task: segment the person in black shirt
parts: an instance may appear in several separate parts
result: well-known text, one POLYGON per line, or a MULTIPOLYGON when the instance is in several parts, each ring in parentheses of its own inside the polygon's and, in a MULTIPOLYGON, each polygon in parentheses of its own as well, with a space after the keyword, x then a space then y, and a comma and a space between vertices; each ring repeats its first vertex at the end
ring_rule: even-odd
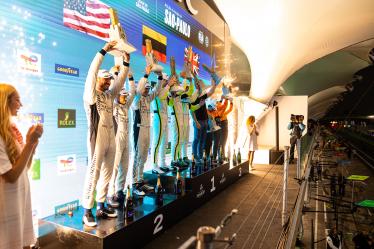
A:
POLYGON ((212 80, 212 86, 203 91, 202 87, 203 87, 204 83, 194 74, 194 78, 196 86, 196 90, 198 91, 198 96, 195 101, 190 104, 190 113, 193 119, 194 133, 194 138, 192 146, 193 152, 196 159, 203 159, 203 151, 205 147, 205 142, 207 134, 208 126, 208 115, 205 103, 206 99, 211 96, 214 92, 216 87, 220 81, 220 79, 213 70, 203 65, 204 69, 205 69, 211 74, 212 80))

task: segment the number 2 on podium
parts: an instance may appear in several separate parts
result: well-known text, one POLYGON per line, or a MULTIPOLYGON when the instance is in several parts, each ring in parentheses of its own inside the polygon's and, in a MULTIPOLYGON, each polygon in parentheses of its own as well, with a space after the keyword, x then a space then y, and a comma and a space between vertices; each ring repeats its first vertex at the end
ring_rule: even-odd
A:
POLYGON ((153 235, 154 235, 159 232, 163 229, 163 226, 161 225, 163 220, 163 214, 158 214, 160 215, 157 215, 154 221, 154 224, 156 224, 156 226, 154 230, 153 235))

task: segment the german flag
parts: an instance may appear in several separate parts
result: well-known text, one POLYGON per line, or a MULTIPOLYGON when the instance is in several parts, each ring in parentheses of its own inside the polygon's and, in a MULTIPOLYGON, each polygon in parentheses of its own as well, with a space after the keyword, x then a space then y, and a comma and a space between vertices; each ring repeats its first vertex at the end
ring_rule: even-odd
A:
POLYGON ((146 44, 145 40, 147 39, 151 40, 152 45, 153 53, 157 60, 160 62, 166 63, 166 53, 167 41, 167 37, 155 31, 148 27, 143 25, 142 31, 143 35, 142 40, 142 52, 144 56, 146 53, 146 44))

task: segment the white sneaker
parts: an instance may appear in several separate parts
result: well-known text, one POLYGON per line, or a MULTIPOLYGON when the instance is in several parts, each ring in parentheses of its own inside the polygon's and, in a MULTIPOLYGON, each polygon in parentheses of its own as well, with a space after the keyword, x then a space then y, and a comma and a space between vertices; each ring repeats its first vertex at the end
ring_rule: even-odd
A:
POLYGON ((157 174, 161 174, 166 173, 158 167, 154 167, 152 170, 152 173, 157 174))
POLYGON ((93 213, 89 213, 84 215, 82 220, 84 224, 85 225, 90 227, 94 227, 98 225, 97 224, 93 215, 91 214, 93 213))
POLYGON ((140 196, 145 196, 145 195, 144 191, 138 189, 134 189, 133 192, 135 195, 140 196))

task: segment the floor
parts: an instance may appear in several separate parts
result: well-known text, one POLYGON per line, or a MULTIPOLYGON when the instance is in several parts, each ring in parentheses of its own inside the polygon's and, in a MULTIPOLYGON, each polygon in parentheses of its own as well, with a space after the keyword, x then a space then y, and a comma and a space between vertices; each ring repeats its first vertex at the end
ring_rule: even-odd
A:
MULTIPOLYGON (((229 237, 236 232, 236 239, 234 243, 230 248, 275 248, 282 229, 281 221, 282 203, 283 171, 283 165, 256 165, 254 170, 226 189, 210 201, 170 228, 153 241, 148 244, 145 248, 150 249, 154 248, 173 249, 177 248, 192 236, 196 234, 197 229, 201 226, 209 226, 216 227, 221 221, 226 214, 230 213, 232 209, 238 209, 238 214, 234 216, 229 224, 224 228, 220 238, 229 237)), ((291 210, 296 199, 299 186, 295 178, 295 165, 290 165, 288 181, 288 210, 291 210)), ((215 248, 226 248, 228 244, 216 242, 215 248)))

